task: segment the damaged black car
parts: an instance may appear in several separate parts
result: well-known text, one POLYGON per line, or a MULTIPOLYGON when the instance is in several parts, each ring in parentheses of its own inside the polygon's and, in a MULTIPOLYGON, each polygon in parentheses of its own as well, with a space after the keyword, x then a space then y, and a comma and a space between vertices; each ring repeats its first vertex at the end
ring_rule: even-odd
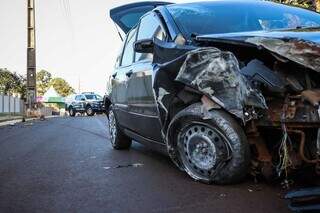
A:
POLYGON ((315 174, 320 174, 320 15, 315 12, 299 8, 266 1, 223 1, 219 1, 176 4, 161 2, 143 2, 130 4, 115 8, 110 11, 111 18, 123 31, 126 35, 111 78, 112 90, 105 102, 109 120, 109 128, 112 145, 115 149, 126 149, 130 147, 132 139, 166 151, 177 166, 196 180, 207 183, 228 184, 240 181, 249 173, 266 177, 286 177, 292 173, 304 169, 309 169, 315 174))

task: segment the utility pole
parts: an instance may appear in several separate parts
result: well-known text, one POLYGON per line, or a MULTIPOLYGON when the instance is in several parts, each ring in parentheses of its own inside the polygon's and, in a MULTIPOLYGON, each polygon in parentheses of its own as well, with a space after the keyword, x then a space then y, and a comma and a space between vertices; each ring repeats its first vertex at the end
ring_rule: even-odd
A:
POLYGON ((27 17, 28 21, 27 22, 27 106, 30 111, 35 105, 36 101, 36 44, 35 23, 35 0, 27 0, 27 13, 28 11, 27 17))

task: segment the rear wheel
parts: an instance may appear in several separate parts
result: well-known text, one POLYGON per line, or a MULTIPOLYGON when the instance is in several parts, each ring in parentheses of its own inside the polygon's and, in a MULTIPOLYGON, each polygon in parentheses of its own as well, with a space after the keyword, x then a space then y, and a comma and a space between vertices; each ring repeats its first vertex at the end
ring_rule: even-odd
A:
POLYGON ((86 112, 87 116, 93 116, 94 114, 94 112, 91 106, 87 106, 86 108, 86 112))
POLYGON ((69 114, 72 118, 73 117, 76 115, 76 111, 72 108, 74 107, 70 107, 69 110, 69 114))
POLYGON ((207 183, 228 184, 238 182, 244 178, 248 172, 250 161, 250 152, 246 137, 242 129, 239 125, 230 115, 223 111, 219 110, 216 110, 209 113, 211 114, 210 119, 203 119, 203 115, 200 113, 186 113, 176 121, 177 123, 175 133, 177 156, 183 168, 190 176, 196 180, 207 183))
POLYGON ((108 123, 109 130, 111 142, 113 148, 118 150, 122 149, 126 149, 130 148, 131 144, 132 144, 132 140, 124 134, 123 133, 118 126, 116 118, 112 109, 110 109, 108 115, 109 122, 108 123))

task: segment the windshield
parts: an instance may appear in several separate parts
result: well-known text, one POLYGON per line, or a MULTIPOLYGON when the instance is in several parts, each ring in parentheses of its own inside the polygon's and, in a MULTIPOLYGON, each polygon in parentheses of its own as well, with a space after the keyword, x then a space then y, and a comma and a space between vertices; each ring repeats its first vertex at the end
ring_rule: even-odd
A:
POLYGON ((88 95, 85 95, 86 99, 89 100, 100 100, 101 98, 101 96, 99 95, 92 94, 88 95))
POLYGON ((320 16, 318 13, 303 9, 269 2, 256 2, 250 1, 246 2, 242 1, 218 1, 216 2, 207 2, 171 5, 167 7, 169 11, 172 15, 180 29, 189 37, 193 34, 197 35, 226 33, 268 30, 283 29, 293 29, 303 27, 320 27, 320 16))

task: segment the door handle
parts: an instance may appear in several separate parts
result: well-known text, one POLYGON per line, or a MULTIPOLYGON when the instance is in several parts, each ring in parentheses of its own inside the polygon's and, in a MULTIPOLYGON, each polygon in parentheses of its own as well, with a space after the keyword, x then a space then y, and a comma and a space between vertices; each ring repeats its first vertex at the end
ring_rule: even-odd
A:
POLYGON ((113 74, 112 77, 115 78, 117 76, 117 72, 113 74))
POLYGON ((126 76, 130 78, 133 73, 133 70, 131 70, 127 72, 126 75, 126 76))

